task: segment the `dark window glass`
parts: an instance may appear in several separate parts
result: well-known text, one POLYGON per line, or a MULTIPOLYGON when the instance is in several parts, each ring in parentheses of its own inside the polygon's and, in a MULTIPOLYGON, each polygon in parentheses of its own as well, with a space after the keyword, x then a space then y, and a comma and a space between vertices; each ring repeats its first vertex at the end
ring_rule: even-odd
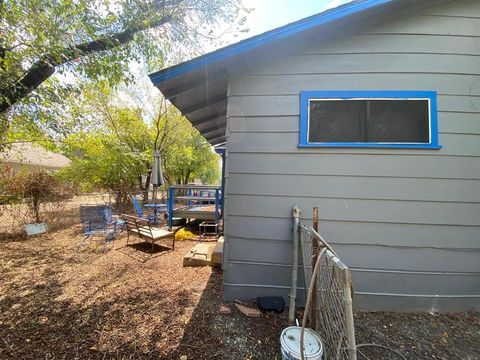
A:
POLYGON ((309 142, 382 142, 405 143, 429 143, 429 105, 428 100, 395 100, 310 100, 309 117, 309 133, 308 138, 309 142))
POLYGON ((398 142, 429 143, 429 105, 427 100, 370 100, 368 112, 368 142, 398 142))
POLYGON ((361 124, 365 115, 365 105, 366 101, 339 101, 335 100, 331 101, 325 100, 320 101, 310 101, 310 115, 309 138, 309 142, 353 142, 358 141, 362 134, 361 124))

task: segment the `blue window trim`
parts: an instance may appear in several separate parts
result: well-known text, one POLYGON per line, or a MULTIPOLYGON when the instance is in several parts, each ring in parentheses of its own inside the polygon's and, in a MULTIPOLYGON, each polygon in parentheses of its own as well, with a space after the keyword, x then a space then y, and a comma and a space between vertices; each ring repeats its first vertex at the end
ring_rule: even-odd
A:
POLYGON ((436 91, 385 91, 302 91, 300 94, 300 137, 298 147, 302 148, 309 147, 324 147, 367 148, 393 148, 424 149, 441 149, 442 147, 438 141, 437 95, 436 91), (309 101, 313 99, 415 99, 428 99, 430 111, 430 143, 404 143, 382 142, 308 142, 309 113, 309 101))

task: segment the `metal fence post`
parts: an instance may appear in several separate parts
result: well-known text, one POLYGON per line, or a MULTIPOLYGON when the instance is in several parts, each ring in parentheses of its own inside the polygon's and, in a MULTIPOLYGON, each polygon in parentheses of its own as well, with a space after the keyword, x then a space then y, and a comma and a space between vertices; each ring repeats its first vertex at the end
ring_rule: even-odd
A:
POLYGON ((292 275, 291 288, 289 308, 289 318, 288 320, 290 325, 294 325, 295 315, 295 305, 296 299, 298 264, 298 249, 299 239, 298 241, 299 233, 298 229, 299 227, 299 220, 301 211, 299 207, 295 206, 293 209, 293 233, 292 256, 292 275))
MULTIPOLYGON (((314 282, 312 292, 312 301, 311 312, 310 316, 311 322, 310 326, 315 330, 317 330, 317 284, 318 283, 314 282)), ((318 243, 316 239, 312 239, 312 273, 314 264, 316 264, 318 259, 319 249, 318 243)), ((318 207, 313 207, 313 222, 312 226, 315 231, 318 232, 319 225, 318 212, 318 207)))

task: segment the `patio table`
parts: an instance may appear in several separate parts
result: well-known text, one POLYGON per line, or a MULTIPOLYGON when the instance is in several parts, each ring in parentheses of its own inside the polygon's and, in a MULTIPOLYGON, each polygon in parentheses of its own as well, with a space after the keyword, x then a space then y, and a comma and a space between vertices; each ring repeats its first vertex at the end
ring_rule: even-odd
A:
POLYGON ((143 207, 150 208, 153 210, 155 221, 156 224, 158 220, 158 215, 163 212, 163 213, 167 211, 167 205, 162 203, 148 203, 143 205, 145 206, 143 207))

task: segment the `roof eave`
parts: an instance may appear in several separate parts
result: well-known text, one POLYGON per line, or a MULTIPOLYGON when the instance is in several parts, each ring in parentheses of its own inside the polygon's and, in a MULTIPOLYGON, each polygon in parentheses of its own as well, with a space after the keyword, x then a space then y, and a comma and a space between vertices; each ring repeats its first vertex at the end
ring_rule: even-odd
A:
POLYGON ((363 1, 355 1, 321 13, 261 34, 215 51, 196 58, 149 75, 151 81, 156 86, 163 82, 182 75, 239 55, 263 46, 269 43, 275 42, 322 25, 383 5, 397 1, 398 0, 365 0, 363 1))

